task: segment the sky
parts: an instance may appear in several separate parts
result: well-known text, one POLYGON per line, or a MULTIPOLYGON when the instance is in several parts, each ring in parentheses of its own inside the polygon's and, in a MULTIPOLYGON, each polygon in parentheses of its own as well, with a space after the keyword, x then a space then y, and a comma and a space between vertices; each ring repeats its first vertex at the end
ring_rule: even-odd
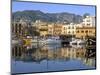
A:
POLYGON ((77 5, 63 4, 58 4, 44 3, 28 2, 19 2, 13 1, 12 4, 12 12, 20 11, 27 10, 39 10, 45 13, 56 13, 65 12, 72 13, 77 15, 81 15, 81 16, 85 14, 85 13, 89 13, 91 16, 95 16, 95 6, 91 6, 77 5))

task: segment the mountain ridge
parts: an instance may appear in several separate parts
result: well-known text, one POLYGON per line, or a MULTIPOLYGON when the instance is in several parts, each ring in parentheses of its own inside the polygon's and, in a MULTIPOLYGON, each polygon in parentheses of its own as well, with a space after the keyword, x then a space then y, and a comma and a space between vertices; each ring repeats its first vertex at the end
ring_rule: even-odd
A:
POLYGON ((71 13, 66 12, 56 13, 45 13, 39 10, 23 10, 25 11, 21 11, 13 12, 12 15, 12 21, 20 21, 20 19, 28 20, 32 22, 32 21, 35 22, 36 20, 40 20, 48 22, 61 22, 59 23, 64 22, 66 21, 68 23, 78 23, 82 22, 83 17, 82 16, 71 13))

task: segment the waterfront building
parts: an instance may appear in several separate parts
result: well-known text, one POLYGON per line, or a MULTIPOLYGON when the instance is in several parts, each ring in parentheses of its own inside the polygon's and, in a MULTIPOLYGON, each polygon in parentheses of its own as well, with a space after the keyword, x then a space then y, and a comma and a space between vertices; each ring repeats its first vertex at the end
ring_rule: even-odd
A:
POLYGON ((88 36, 95 36, 96 32, 95 34, 95 27, 77 27, 76 30, 76 38, 86 38, 88 36))
POLYGON ((95 17, 93 16, 86 16, 83 20, 82 24, 84 25, 82 26, 91 27, 95 27, 95 17))
POLYGON ((67 25, 67 35, 70 35, 75 36, 76 34, 76 24, 72 23, 71 23, 67 25))
POLYGON ((48 35, 49 35, 53 36, 54 28, 54 23, 50 24, 48 24, 48 35))
MULTIPOLYGON (((22 20, 18 21, 20 22, 12 22, 12 26, 11 24, 12 30, 12 37, 16 38, 21 38, 27 36, 28 32, 27 28, 28 30, 28 23, 27 23, 22 20)), ((14 38, 12 38, 12 39, 13 39, 14 38)))
POLYGON ((39 23, 38 27, 40 34, 40 36, 46 36, 48 33, 48 26, 47 22, 40 22, 40 25, 39 23))
POLYGON ((53 29, 54 27, 53 35, 56 36, 57 36, 61 35, 62 29, 62 24, 54 24, 53 29))
POLYGON ((61 34, 63 35, 67 35, 67 25, 62 25, 62 30, 61 34))

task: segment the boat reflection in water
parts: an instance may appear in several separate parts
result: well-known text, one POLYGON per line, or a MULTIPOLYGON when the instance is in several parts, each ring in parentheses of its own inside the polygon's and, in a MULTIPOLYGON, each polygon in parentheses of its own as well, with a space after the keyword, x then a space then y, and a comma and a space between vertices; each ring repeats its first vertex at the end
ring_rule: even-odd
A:
POLYGON ((31 44, 27 46, 23 45, 16 45, 12 46, 12 73, 20 73, 37 72, 54 71, 72 70, 78 70, 89 69, 93 69, 97 68, 94 66, 96 66, 95 59, 95 50, 96 52, 95 48, 89 49, 87 49, 87 48, 83 46, 84 47, 74 47, 70 46, 66 47, 61 47, 63 46, 59 44, 55 45, 49 44, 51 45, 41 45, 35 44, 31 44))

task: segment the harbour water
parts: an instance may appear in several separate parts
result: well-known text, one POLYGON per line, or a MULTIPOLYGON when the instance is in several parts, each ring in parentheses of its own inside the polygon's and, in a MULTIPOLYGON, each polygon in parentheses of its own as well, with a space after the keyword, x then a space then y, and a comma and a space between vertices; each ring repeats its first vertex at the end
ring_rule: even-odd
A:
POLYGON ((89 50, 84 46, 64 46, 60 44, 55 44, 41 45, 35 44, 32 44, 28 45, 13 45, 12 48, 12 53, 11 68, 11 72, 14 73, 27 73, 32 72, 30 73, 41 72, 58 71, 63 71, 67 70, 65 71, 72 70, 81 70, 90 69, 94 69, 96 68, 95 53, 96 52, 95 48, 91 50, 90 48, 89 50), (93 55, 91 55, 92 53, 93 55), (94 51, 94 54, 93 53, 94 51))

